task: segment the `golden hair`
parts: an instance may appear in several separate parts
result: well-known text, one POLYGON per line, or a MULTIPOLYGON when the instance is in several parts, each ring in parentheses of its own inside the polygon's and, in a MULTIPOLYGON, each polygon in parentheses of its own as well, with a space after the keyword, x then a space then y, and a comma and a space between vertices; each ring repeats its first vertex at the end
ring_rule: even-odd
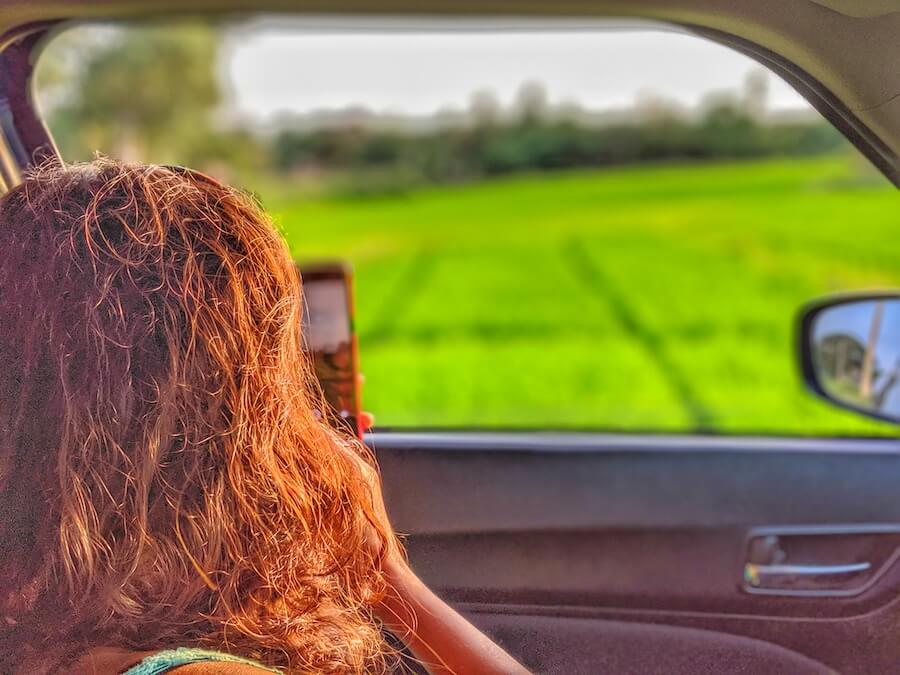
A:
POLYGON ((0 202, 0 672, 53 670, 98 645, 143 650, 189 645, 217 648, 294 671, 353 672, 386 670, 391 663, 370 606, 384 592, 380 548, 370 544, 373 531, 383 543, 391 537, 374 510, 370 490, 350 453, 367 453, 362 444, 318 421, 322 401, 300 342, 301 287, 285 244, 255 200, 196 171, 98 160, 77 166, 48 164, 35 170, 0 202))

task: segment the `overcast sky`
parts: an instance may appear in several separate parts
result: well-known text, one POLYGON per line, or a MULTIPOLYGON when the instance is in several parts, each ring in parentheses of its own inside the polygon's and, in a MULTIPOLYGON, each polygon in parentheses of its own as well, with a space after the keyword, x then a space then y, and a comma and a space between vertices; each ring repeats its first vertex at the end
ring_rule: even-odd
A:
MULTIPOLYGON (((543 81, 552 102, 575 101, 592 108, 630 106, 642 92, 652 92, 693 106, 709 91, 740 88, 748 72, 762 67, 747 57, 695 36, 672 32, 429 32, 333 32, 325 34, 269 25, 244 28, 230 42, 223 66, 225 75, 232 82, 235 101, 242 113, 263 118, 282 112, 299 112, 361 104, 378 111, 423 114, 431 113, 443 107, 465 107, 475 90, 492 90, 503 102, 509 102, 524 81, 543 81)), ((809 104, 772 74, 769 78, 769 109, 805 109, 809 104)))

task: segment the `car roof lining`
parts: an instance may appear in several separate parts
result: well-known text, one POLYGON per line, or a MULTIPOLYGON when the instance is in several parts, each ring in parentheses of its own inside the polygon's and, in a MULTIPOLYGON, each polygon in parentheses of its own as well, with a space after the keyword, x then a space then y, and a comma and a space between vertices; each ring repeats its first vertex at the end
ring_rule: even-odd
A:
POLYGON ((25 24, 43 21, 159 18, 215 14, 254 14, 292 12, 321 17, 402 17, 438 22, 443 18, 480 17, 496 24, 506 19, 562 20, 563 24, 609 17, 650 20, 681 27, 750 55, 788 81, 846 136, 894 183, 900 187, 900 66, 900 0, 872 0, 862 3, 851 0, 607 0, 357 0, 120 0, 116 2, 72 0, 7 0, 0 12, 0 33, 8 33, 25 24))

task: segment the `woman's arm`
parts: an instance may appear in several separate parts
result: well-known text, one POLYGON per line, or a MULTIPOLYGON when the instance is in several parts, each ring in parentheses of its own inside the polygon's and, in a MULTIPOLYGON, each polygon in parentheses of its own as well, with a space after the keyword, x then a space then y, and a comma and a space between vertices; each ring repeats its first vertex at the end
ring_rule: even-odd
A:
POLYGON ((482 675, 508 675, 529 673, 524 667, 437 596, 418 579, 404 560, 397 556, 390 556, 385 565, 385 573, 390 586, 388 594, 375 609, 377 615, 388 629, 403 640, 415 657, 425 665, 431 674, 482 675))
MULTIPOLYGON (((388 629, 404 642, 416 658, 426 666, 433 675, 513 675, 528 674, 529 671, 432 592, 414 573, 408 564, 395 538, 383 543, 373 536, 371 545, 380 547, 385 543, 383 570, 388 591, 373 609, 376 615, 388 629)), ((355 452, 350 454, 369 487, 375 513, 386 531, 393 531, 384 503, 380 475, 376 469, 355 452)))

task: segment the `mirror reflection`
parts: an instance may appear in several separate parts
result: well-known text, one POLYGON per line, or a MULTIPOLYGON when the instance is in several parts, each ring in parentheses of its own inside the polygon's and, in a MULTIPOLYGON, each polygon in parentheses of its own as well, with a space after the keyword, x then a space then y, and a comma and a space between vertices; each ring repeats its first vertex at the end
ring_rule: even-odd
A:
POLYGON ((826 308, 816 318, 812 330, 813 354, 817 380, 826 394, 840 402, 858 407, 868 411, 900 420, 900 299, 884 299, 880 300, 863 300, 841 304, 826 308))

